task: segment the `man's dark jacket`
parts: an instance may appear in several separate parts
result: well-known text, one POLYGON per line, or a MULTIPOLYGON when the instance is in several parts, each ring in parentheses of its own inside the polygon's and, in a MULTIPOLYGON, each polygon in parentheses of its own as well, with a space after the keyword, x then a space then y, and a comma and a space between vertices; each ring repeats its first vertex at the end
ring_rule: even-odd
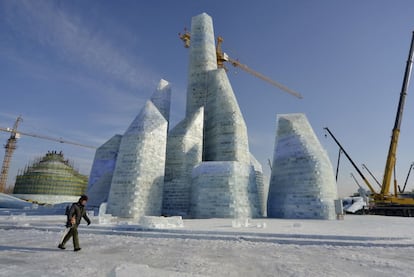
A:
POLYGON ((71 227, 72 225, 70 222, 70 220, 74 215, 76 219, 76 225, 79 225, 82 217, 83 217, 88 224, 88 226, 91 222, 86 213, 86 211, 85 206, 78 202, 74 203, 73 203, 69 211, 67 220, 67 227, 71 227))

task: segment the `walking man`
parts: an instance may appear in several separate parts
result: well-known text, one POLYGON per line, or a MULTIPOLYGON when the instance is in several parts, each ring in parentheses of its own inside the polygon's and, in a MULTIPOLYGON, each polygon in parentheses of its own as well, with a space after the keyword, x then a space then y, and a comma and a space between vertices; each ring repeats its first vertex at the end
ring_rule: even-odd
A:
POLYGON ((77 229, 80 223, 82 216, 89 226, 91 222, 86 213, 85 205, 88 199, 87 195, 83 195, 79 198, 79 202, 73 203, 71 207, 67 216, 67 222, 66 227, 70 228, 69 232, 65 236, 62 241, 57 247, 61 249, 65 249, 65 245, 68 240, 73 237, 74 252, 81 250, 79 243, 78 233, 77 229))

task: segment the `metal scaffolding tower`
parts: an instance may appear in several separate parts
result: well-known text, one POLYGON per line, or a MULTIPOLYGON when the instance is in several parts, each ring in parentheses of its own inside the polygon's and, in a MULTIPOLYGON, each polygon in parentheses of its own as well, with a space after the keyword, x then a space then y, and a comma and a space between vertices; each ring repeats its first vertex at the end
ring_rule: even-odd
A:
POLYGON ((17 129, 19 124, 22 120, 22 116, 19 116, 16 120, 12 129, 7 131, 11 133, 6 145, 4 146, 5 150, 5 154, 2 166, 0 178, 0 192, 4 192, 5 191, 8 174, 9 169, 14 150, 16 149, 16 142, 18 137, 19 139, 19 134, 17 133, 17 129))

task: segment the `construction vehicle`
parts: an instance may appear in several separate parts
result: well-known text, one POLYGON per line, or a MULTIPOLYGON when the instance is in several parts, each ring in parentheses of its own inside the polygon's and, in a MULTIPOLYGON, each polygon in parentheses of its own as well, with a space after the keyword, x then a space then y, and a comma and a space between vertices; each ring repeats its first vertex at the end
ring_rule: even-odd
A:
MULTIPOLYGON (((220 36, 218 36, 217 39, 216 49, 217 65, 218 68, 224 68, 227 72, 227 69, 223 63, 228 62, 234 66, 239 68, 250 74, 288 93, 302 100, 302 95, 280 83, 275 81, 264 75, 254 70, 234 59, 230 58, 227 54, 223 52, 221 46, 224 39, 220 36)), ((184 34, 179 33, 179 37, 184 43, 185 48, 190 48, 191 34, 184 27, 184 34)))
POLYGON ((351 163, 371 192, 370 196, 371 200, 370 213, 374 214, 383 215, 414 216, 414 196, 409 194, 402 194, 398 189, 397 181, 395 176, 396 154, 398 141, 402 119, 403 111, 412 68, 414 47, 414 33, 413 31, 408 58, 406 65, 402 88, 401 90, 397 112, 391 138, 389 149, 385 166, 383 180, 381 185, 381 189, 378 193, 365 177, 329 129, 325 127, 325 129, 335 141, 351 163), (391 180, 394 172, 393 189, 393 193, 390 192, 391 184, 391 180))
POLYGON ((368 194, 366 190, 361 186, 356 178, 353 173, 350 173, 350 175, 358 186, 358 196, 356 195, 351 196, 344 199, 343 200, 343 204, 344 210, 346 213, 355 214, 366 214, 368 210, 367 205, 368 201, 368 194))
POLYGON ((17 130, 19 123, 23 120, 21 116, 18 116, 14 124, 12 129, 8 128, 4 128, 0 127, 0 131, 9 132, 10 136, 5 146, 4 145, 5 151, 5 155, 3 161, 0 178, 0 193, 5 191, 8 174, 12 157, 17 145, 17 140, 21 135, 34 137, 37 138, 44 139, 61 143, 69 144, 77 146, 89 148, 96 149, 96 147, 82 144, 75 142, 65 140, 61 138, 55 138, 31 133, 21 132, 17 130))

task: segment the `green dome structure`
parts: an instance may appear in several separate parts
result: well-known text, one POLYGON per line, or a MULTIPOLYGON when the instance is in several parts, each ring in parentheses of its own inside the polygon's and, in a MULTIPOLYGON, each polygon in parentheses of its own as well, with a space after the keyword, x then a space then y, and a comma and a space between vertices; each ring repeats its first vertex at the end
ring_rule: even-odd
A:
POLYGON ((55 151, 49 151, 45 156, 35 161, 24 169, 23 173, 17 176, 14 189, 13 194, 23 195, 27 194, 34 195, 48 195, 71 196, 78 196, 84 194, 87 187, 88 177, 79 173, 78 171, 73 168, 73 164, 68 160, 65 160, 63 153, 55 151))

